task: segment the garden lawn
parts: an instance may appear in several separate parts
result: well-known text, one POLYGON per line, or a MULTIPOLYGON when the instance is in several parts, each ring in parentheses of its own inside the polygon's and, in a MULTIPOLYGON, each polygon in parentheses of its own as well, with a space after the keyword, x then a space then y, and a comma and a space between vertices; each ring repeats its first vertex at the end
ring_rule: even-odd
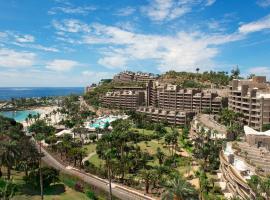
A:
MULTIPOLYGON (((69 200, 73 199, 84 200, 89 200, 89 198, 83 193, 77 192, 74 190, 62 184, 58 184, 51 186, 51 188, 49 190, 45 191, 44 199, 47 200, 69 200)), ((40 196, 38 195, 30 195, 22 194, 24 195, 19 195, 14 197, 13 200, 40 200, 40 196)))
POLYGON ((143 152, 144 151, 145 151, 152 155, 156 154, 158 146, 166 155, 169 155, 169 150, 166 148, 164 148, 162 142, 164 141, 160 140, 159 144, 157 140, 150 140, 152 141, 144 142, 145 141, 138 143, 138 144, 143 152))
POLYGON ((89 160, 89 162, 93 164, 98 168, 101 166, 104 166, 105 162, 101 159, 99 158, 97 154, 95 154, 92 156, 91 157, 89 160))
POLYGON ((95 143, 91 143, 83 146, 86 148, 87 152, 87 154, 88 154, 92 153, 96 151, 96 144, 95 143))
POLYGON ((136 128, 132 128, 131 130, 133 131, 137 131, 142 134, 147 135, 153 135, 154 133, 154 131, 153 130, 149 130, 136 128))
MULTIPOLYGON (((83 193, 78 192, 69 187, 62 183, 57 183, 55 184, 50 186, 50 188, 46 189, 44 192, 44 199, 47 200, 68 200, 75 199, 84 200, 88 200, 87 196, 83 193)), ((20 172, 12 171, 12 176, 14 181, 18 186, 18 190, 19 188, 18 194, 13 198, 11 199, 16 200, 40 200, 39 191, 38 189, 34 189, 34 188, 24 183, 23 179, 24 173, 20 172)))

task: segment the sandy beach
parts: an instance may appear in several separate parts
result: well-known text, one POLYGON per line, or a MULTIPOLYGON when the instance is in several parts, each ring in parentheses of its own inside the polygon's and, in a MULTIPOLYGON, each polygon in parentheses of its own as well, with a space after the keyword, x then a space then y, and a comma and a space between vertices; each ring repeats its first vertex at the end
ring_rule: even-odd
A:
MULTIPOLYGON (((30 109, 39 113, 40 113, 40 118, 43 119, 47 116, 45 115, 49 115, 51 123, 54 124, 58 123, 61 119, 61 117, 59 113, 55 114, 56 115, 52 114, 53 110, 57 110, 59 108, 56 106, 49 106, 45 107, 38 107, 34 109, 30 109)), ((26 127, 30 124, 25 121, 22 122, 22 123, 24 127, 26 127)))

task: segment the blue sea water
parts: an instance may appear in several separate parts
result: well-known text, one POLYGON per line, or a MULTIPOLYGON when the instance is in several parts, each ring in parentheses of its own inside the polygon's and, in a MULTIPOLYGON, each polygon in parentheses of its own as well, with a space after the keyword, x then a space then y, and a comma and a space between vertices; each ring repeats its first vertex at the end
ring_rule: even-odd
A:
POLYGON ((10 111, 0 112, 0 115, 2 115, 9 118, 13 118, 14 120, 18 122, 22 122, 25 121, 25 120, 29 114, 35 115, 39 112, 31 110, 25 110, 23 111, 10 111))
POLYGON ((66 96, 72 94, 76 94, 80 95, 83 94, 84 90, 84 88, 82 87, 0 87, 0 100, 8 100, 12 98, 25 98, 38 97, 57 96, 66 96))

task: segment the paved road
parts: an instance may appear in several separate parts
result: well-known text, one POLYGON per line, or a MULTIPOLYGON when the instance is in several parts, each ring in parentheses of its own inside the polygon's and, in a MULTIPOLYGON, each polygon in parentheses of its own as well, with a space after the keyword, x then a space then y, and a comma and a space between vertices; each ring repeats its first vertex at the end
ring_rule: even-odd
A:
MULTIPOLYGON (((43 161, 49 165, 67 174, 78 177, 79 178, 87 183, 104 191, 109 192, 109 190, 108 181, 87 173, 83 173, 76 169, 72 168, 66 167, 50 155, 46 150, 42 148, 42 152, 44 153, 43 161)), ((155 199, 147 196, 119 185, 117 184, 112 184, 112 192, 114 196, 120 199, 125 200, 157 200, 155 199)))

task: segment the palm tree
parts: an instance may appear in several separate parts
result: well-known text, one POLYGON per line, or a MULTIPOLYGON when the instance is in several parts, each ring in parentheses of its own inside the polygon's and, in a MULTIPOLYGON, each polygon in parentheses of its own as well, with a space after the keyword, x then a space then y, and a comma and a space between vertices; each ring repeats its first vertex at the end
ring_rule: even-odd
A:
POLYGON ((153 176, 153 172, 152 170, 142 169, 140 172, 140 176, 142 179, 143 181, 144 179, 145 187, 145 191, 147 195, 149 192, 150 185, 151 179, 152 174, 153 176))
POLYGON ((0 160, 1 158, 1 165, 5 166, 7 169, 7 179, 10 180, 11 174, 11 170, 12 168, 15 164, 16 160, 19 156, 19 150, 17 148, 17 142, 13 141, 6 141, 1 143, 1 151, 2 149, 0 160))
POLYGON ((45 199, 44 198, 43 189, 43 182, 42 167, 42 153, 41 146, 41 142, 44 138, 44 135, 39 133, 37 133, 35 139, 38 141, 39 145, 39 167, 40 183, 40 190, 41 200, 45 199))
POLYGON ((159 165, 162 165, 163 163, 163 161, 165 157, 164 151, 163 153, 160 147, 157 148, 156 156, 159 162, 159 165))
POLYGON ((9 180, 7 181, 0 179, 0 199, 9 200, 13 198, 11 197, 13 197, 15 193, 17 188, 15 184, 13 183, 14 182, 9 180))
POLYGON ((166 190, 162 195, 162 200, 198 200, 198 194, 196 190, 191 184, 184 180, 181 176, 177 175, 171 180, 167 181, 167 182, 165 185, 166 190))
POLYGON ((33 116, 30 112, 27 117, 28 118, 30 123, 32 122, 33 116))

